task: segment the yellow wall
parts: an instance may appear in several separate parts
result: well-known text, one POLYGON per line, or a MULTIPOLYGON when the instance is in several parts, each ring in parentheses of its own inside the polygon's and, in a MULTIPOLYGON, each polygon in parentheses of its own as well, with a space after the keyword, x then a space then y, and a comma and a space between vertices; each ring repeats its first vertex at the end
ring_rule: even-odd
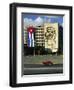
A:
POLYGON ((44 34, 45 44, 45 48, 48 48, 52 50, 52 52, 57 52, 58 50, 58 23, 45 23, 44 26, 44 34), (48 30, 48 31, 47 32, 47 30, 48 30))

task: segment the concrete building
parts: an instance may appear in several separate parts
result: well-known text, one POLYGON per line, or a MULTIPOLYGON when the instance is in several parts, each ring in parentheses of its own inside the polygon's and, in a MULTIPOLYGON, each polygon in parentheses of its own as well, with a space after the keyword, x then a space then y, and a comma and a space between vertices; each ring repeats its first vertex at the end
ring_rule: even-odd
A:
POLYGON ((36 30, 35 31, 35 40, 36 46, 44 46, 45 45, 44 41, 45 43, 44 38, 44 27, 40 26, 35 27, 36 30))
POLYGON ((27 45, 27 29, 25 27, 24 32, 23 36, 24 34, 24 44, 27 45))
MULTIPOLYGON (((58 50, 58 31, 59 27, 58 23, 45 23, 44 26, 40 26, 34 27, 35 31, 34 42, 34 47, 37 46, 43 46, 47 49, 49 49, 53 52, 57 52, 58 50)), ((24 44, 27 45, 28 45, 28 34, 27 29, 24 29, 24 44)))

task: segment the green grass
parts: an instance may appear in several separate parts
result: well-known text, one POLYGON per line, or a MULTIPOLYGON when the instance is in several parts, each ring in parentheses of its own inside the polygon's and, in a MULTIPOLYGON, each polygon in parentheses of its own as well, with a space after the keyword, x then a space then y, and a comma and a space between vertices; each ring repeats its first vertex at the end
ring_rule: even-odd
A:
POLYGON ((48 60, 53 62, 55 64, 62 64, 63 62, 63 55, 36 55, 34 56, 24 56, 23 60, 24 64, 42 64, 43 61, 48 61, 48 60))

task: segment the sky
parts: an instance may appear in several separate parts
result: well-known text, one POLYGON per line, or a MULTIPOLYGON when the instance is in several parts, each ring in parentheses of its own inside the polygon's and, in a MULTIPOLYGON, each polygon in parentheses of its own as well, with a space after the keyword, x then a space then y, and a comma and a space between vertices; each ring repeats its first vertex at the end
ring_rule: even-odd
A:
POLYGON ((46 15, 32 14, 22 14, 22 16, 24 24, 26 27, 30 25, 35 26, 39 26, 44 24, 45 22, 56 23, 56 22, 60 24, 61 26, 63 23, 63 16, 58 15, 60 16, 54 15, 46 15))

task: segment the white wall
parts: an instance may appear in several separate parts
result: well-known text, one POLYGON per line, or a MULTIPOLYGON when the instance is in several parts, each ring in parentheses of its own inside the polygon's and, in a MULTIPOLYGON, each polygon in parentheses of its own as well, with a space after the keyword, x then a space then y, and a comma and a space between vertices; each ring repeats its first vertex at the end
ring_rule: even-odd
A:
MULTIPOLYGON (((10 90, 14 88, 9 87, 8 83, 9 85, 9 3, 16 2, 32 3, 47 4, 53 5, 51 4, 56 5, 67 5, 74 6, 74 0, 0 0, 0 90, 7 90, 5 89, 10 90)), ((44 86, 31 87, 19 88, 15 88, 18 89, 25 90, 23 89, 28 90, 33 90, 37 89, 36 90, 40 89, 43 90, 41 89, 45 90, 47 89, 48 90, 60 90, 58 89, 65 90, 63 89, 70 90, 68 89, 73 90, 74 86, 74 84, 70 85, 68 84, 66 85, 58 85, 44 86)))

